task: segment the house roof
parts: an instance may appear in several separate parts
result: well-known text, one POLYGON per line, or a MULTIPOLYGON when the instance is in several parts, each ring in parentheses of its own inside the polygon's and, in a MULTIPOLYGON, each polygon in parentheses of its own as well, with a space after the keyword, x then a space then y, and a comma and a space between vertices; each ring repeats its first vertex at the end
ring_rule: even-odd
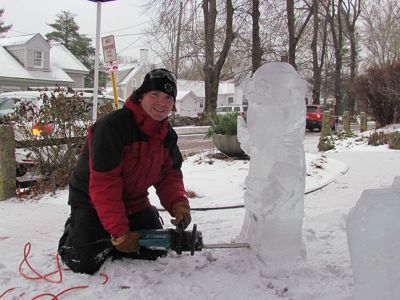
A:
POLYGON ((31 34, 27 35, 24 35, 12 37, 8 37, 0 38, 0 46, 6 47, 7 46, 21 45, 25 44, 31 40, 36 34, 31 34))
POLYGON ((4 47, 0 46, 0 64, 3 68, 0 68, 0 77, 19 79, 39 80, 48 81, 73 82, 73 80, 60 68, 52 63, 51 64, 50 71, 46 72, 42 71, 26 70, 4 47))
POLYGON ((50 42, 51 49, 50 50, 50 58, 52 62, 60 68, 66 70, 76 71, 85 73, 89 73, 89 70, 62 44, 59 42, 50 42))
MULTIPOLYGON (((14 58, 4 47, 0 46, 0 64, 3 68, 0 68, 0 77, 26 78, 30 78, 31 76, 27 70, 15 59, 14 58)), ((0 41, 2 40, 1 38, 0 41)))
POLYGON ((18 45, 23 45, 28 43, 35 37, 44 39, 40 33, 27 35, 3 38, 0 38, 0 64, 3 68, 0 68, 0 77, 9 78, 30 80, 53 81, 68 83, 72 83, 73 79, 64 71, 74 71, 78 73, 89 73, 89 70, 67 49, 61 43, 52 43, 49 45, 50 49, 50 71, 28 70, 12 55, 7 51, 7 47, 18 45))
POLYGON ((197 81, 181 79, 178 79, 177 83, 177 87, 178 91, 192 91, 199 97, 205 98, 205 92, 204 81, 197 81))
POLYGON ((119 64, 118 66, 118 70, 119 74, 122 72, 130 69, 130 70, 123 78, 119 79, 118 83, 116 84, 120 85, 124 85, 128 83, 132 77, 136 74, 139 69, 139 64, 137 63, 132 63, 128 64, 119 64))
POLYGON ((196 100, 194 101, 196 101, 200 100, 198 98, 193 91, 189 90, 185 90, 187 91, 179 91, 177 92, 176 101, 181 101, 185 96, 190 95, 196 100))
MULTIPOLYGON (((194 81, 190 80, 178 79, 177 85, 178 91, 180 90, 184 91, 189 90, 191 90, 199 97, 205 98, 205 85, 204 81, 194 81)), ((235 88, 233 83, 229 82, 220 82, 219 85, 218 93, 219 95, 226 94, 234 94, 235 92, 235 88)))

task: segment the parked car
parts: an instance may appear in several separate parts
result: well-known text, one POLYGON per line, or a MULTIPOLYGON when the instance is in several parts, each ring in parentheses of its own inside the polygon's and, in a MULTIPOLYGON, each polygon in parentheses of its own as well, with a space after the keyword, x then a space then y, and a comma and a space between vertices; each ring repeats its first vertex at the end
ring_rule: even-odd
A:
POLYGON ((227 105, 225 106, 221 106, 217 107, 216 112, 217 115, 222 115, 230 113, 237 112, 242 116, 246 117, 247 115, 248 106, 246 105, 227 105))
POLYGON ((306 122, 306 128, 311 131, 313 131, 316 127, 320 132, 322 128, 323 111, 330 111, 330 118, 329 122, 332 130, 336 129, 337 118, 333 115, 333 111, 324 106, 320 105, 307 105, 306 122))

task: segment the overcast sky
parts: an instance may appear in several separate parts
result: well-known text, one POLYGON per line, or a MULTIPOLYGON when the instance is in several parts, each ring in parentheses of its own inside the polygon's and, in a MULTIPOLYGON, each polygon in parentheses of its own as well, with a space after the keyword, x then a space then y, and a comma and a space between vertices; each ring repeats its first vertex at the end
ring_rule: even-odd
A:
MULTIPOLYGON (((40 33, 44 35, 53 29, 46 24, 55 22, 56 17, 62 10, 69 11, 76 15, 75 20, 80 27, 80 33, 85 34, 93 40, 93 46, 95 46, 97 4, 88 0, 38 0, 34 1, 30 0, 0 0, 0 7, 5 9, 3 16, 4 25, 13 25, 12 29, 4 36, 8 37, 34 33, 40 33)), ((114 34, 115 38, 117 52, 121 55, 139 58, 139 48, 146 48, 146 44, 142 34, 145 28, 149 26, 149 18, 145 13, 142 4, 146 1, 142 0, 116 0, 101 4, 101 36, 114 34)))

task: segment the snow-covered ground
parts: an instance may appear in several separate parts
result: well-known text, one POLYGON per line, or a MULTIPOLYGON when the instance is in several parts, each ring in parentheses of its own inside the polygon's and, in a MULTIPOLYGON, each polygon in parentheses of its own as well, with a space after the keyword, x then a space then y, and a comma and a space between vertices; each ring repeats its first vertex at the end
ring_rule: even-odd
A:
MULTIPOLYGON (((56 248, 70 209, 67 205, 67 190, 58 191, 55 196, 47 195, 35 200, 24 200, 10 199, 0 203, 0 299, 57 299, 50 296, 66 291, 57 298, 62 299, 231 299, 281 299, 328 300, 353 299, 353 279, 345 228, 345 221, 349 211, 355 205, 363 190, 391 185, 394 177, 400 175, 400 151, 390 150, 385 146, 371 147, 355 138, 339 142, 335 150, 323 153, 306 153, 307 167, 303 239, 307 257, 288 266, 277 266, 273 264, 262 269, 250 264, 246 258, 247 249, 230 249, 204 250, 191 256, 187 252, 180 256, 172 252, 167 257, 152 261, 129 260, 107 261, 96 275, 74 274, 61 264, 62 283, 52 283, 43 279, 37 280, 26 279, 20 273, 36 278, 28 266, 28 262, 38 273, 47 274, 57 270, 56 248), (29 242, 31 247, 28 257, 24 262, 24 249, 29 242)), ((249 161, 211 159, 203 154, 188 158, 183 165, 186 187, 198 197, 191 200, 193 222, 203 234, 204 243, 227 243, 237 240, 244 216, 244 208, 205 210, 196 210, 196 208, 212 208, 230 206, 239 206, 243 205, 244 180, 249 168, 249 161)), ((171 227, 168 214, 161 212, 166 227, 171 227)), ((61 276, 57 273, 47 277, 54 281, 59 281, 61 276)), ((153 204, 159 207, 154 191, 150 191, 153 204)))

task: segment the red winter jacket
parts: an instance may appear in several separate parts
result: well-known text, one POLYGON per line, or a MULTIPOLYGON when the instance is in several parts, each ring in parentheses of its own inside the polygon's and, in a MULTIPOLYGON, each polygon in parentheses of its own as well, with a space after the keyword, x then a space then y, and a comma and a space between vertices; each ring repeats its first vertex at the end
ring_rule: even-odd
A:
POLYGON ((129 231, 127 215, 137 212, 150 207, 147 188, 154 186, 161 203, 164 208, 171 213, 173 204, 177 202, 188 202, 183 182, 183 178, 181 170, 182 157, 177 145, 177 136, 166 120, 160 122, 154 120, 144 112, 140 103, 133 102, 129 97, 123 108, 108 115, 98 120, 89 130, 87 142, 71 176, 69 205, 79 205, 90 203, 94 206, 101 221, 106 230, 114 237, 121 236, 129 231))

